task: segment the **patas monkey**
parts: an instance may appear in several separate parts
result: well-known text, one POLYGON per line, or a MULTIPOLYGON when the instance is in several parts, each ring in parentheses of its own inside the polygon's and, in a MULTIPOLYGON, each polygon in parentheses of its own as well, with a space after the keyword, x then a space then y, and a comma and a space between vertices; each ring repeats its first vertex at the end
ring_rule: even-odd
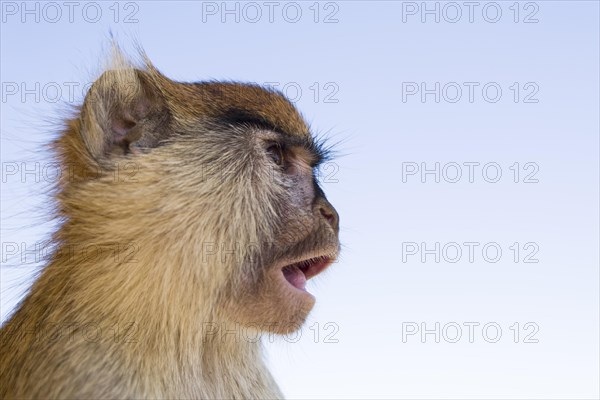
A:
POLYGON ((248 332, 288 333, 299 328, 314 304, 314 298, 304 288, 306 280, 323 271, 338 255, 338 215, 317 184, 314 168, 327 156, 294 106, 281 93, 255 85, 226 82, 179 83, 166 78, 148 61, 138 68, 117 55, 116 62, 93 83, 77 113, 53 145, 63 169, 56 193, 57 215, 63 223, 52 238, 57 248, 27 296, 0 332, 0 397, 5 398, 172 398, 279 398, 283 397, 262 359, 260 341, 249 339, 248 332))

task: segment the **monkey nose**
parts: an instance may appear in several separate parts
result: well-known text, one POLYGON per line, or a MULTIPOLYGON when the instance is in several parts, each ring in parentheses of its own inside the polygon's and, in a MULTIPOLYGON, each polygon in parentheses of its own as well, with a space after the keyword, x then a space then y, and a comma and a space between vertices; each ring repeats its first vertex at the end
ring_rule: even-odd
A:
POLYGON ((330 203, 326 202, 326 204, 321 205, 319 208, 321 214, 325 219, 331 226, 337 232, 339 228, 339 217, 337 212, 330 203))

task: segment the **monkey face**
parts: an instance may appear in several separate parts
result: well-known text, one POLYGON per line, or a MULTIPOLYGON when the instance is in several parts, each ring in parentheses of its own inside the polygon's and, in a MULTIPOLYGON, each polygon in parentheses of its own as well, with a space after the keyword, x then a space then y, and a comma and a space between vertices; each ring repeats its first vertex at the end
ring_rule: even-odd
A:
POLYGON ((336 259, 339 249, 338 233, 339 229, 339 218, 337 212, 325 197, 315 178, 314 169, 325 156, 323 150, 313 142, 311 136, 290 136, 269 130, 251 128, 249 138, 256 163, 256 185, 264 192, 265 201, 258 215, 263 214, 260 218, 269 221, 270 229, 257 233, 259 243, 240 266, 242 275, 247 270, 259 272, 248 276, 256 279, 242 280, 237 288, 233 288, 232 309, 240 322, 273 332, 286 333, 298 329, 315 303, 314 297, 305 290, 306 282, 326 269, 336 259))
MULTIPOLYGON (((94 238, 105 236, 113 241, 134 241, 139 248, 139 263, 147 266, 166 265, 170 268, 157 268, 162 290, 168 290, 173 307, 194 308, 206 318, 225 320, 264 330, 283 333, 298 329, 316 300, 305 289, 305 283, 328 267, 337 258, 339 221, 337 212, 327 200, 315 177, 315 169, 326 157, 326 151, 313 137, 297 109, 281 93, 250 84, 209 82, 191 83, 173 82, 148 64, 145 70, 127 68, 104 73, 94 84, 87 95, 79 118, 56 145, 63 162, 101 171, 101 178, 91 182, 76 175, 63 189, 63 208, 70 218, 76 219, 79 232, 94 232, 94 238), (130 161, 135 165, 135 182, 114 181, 115 172, 130 161), (111 213, 97 213, 102 204, 100 198, 110 199, 111 213)), ((147 269, 135 272, 138 279, 145 279, 147 269)))

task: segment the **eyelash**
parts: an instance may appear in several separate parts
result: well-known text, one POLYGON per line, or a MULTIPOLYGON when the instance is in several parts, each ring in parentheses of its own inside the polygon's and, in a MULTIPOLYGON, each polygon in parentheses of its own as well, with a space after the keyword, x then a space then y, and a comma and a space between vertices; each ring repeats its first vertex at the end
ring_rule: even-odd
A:
POLYGON ((313 153, 317 155, 317 160, 312 167, 317 168, 322 164, 333 159, 334 155, 333 149, 335 145, 329 142, 326 136, 322 135, 316 135, 313 142, 312 140, 309 145, 305 146, 306 150, 313 153))

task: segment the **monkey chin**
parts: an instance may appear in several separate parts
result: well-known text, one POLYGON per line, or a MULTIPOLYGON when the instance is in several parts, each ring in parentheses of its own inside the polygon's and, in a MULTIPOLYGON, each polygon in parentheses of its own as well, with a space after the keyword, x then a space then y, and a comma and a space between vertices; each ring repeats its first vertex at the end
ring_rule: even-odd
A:
POLYGON ((258 291, 256 291, 249 297, 243 295, 244 291, 238 291, 242 296, 237 296, 229 305, 228 318, 248 328, 258 329, 259 331, 285 335, 299 330, 305 321, 316 301, 315 297, 306 290, 306 282, 328 268, 336 259, 340 247, 336 244, 322 251, 312 251, 299 257, 291 258, 286 257, 272 263, 266 270, 258 291))
POLYGON ((322 272, 334 262, 335 258, 335 253, 327 253, 327 255, 311 255, 295 260, 285 260, 274 265, 271 271, 271 275, 273 295, 275 302, 278 303, 280 310, 288 316, 283 318, 290 323, 284 324, 277 324, 276 329, 270 329, 276 333, 283 334, 290 333, 299 329, 312 309, 316 300, 314 296, 306 290, 306 282, 322 272))

